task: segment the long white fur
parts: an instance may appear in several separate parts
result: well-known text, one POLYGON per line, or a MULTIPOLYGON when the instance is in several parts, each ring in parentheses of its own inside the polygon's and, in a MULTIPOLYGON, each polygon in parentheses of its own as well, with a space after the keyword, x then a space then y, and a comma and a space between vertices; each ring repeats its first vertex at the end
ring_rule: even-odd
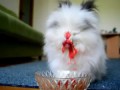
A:
MULTIPOLYGON (((99 27, 99 18, 97 14, 93 11, 82 10, 81 7, 77 6, 73 6, 69 7, 67 6, 63 6, 63 7, 52 13, 49 17, 47 21, 46 28, 45 39, 44 52, 47 56, 50 69, 55 73, 58 71, 60 71, 65 70, 70 71, 74 68, 76 68, 78 73, 87 74, 91 75, 92 79, 93 80, 97 79, 101 79, 102 76, 105 75, 106 71, 106 66, 105 64, 106 56, 104 48, 104 44, 100 34, 99 27), (68 56, 68 51, 67 51, 64 53, 62 53, 61 48, 62 48, 62 44, 65 39, 64 34, 68 31, 72 34, 71 39, 78 50, 78 54, 76 55, 74 59, 76 62, 76 64, 74 64, 68 65, 68 61, 70 60, 68 56), (84 30, 82 29, 87 28, 84 30)), ((58 75, 57 75, 58 77, 60 76, 58 75)))

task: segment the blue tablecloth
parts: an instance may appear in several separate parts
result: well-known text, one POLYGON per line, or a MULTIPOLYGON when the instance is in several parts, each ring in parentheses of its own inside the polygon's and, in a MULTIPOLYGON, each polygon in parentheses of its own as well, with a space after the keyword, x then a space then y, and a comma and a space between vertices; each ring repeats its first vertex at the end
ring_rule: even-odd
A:
MULTIPOLYGON (((38 87, 35 80, 34 75, 35 77, 35 72, 40 71, 46 70, 48 69, 48 65, 47 65, 46 61, 36 61, 28 63, 27 63, 16 65, 9 66, 5 67, 1 67, 0 70, 0 85, 12 86, 27 87, 38 88, 38 87)), ((97 81, 90 84, 89 89, 94 90, 120 90, 120 60, 118 59, 114 59, 116 60, 107 60, 107 74, 101 81, 97 81)))

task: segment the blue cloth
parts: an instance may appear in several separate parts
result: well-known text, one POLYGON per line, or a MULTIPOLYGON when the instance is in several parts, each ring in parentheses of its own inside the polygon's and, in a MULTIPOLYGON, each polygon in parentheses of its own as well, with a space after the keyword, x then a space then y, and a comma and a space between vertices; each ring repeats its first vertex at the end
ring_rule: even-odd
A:
MULTIPOLYGON (((14 65, 6 67, 1 67, 0 70, 0 85, 13 86, 29 87, 38 88, 38 86, 37 85, 34 76, 35 78, 35 72, 40 71, 48 70, 48 66, 46 62, 47 61, 36 61, 34 62, 26 63, 24 64, 14 65)), ((89 90, 99 90, 97 89, 102 90, 120 90, 120 60, 107 60, 107 74, 101 81, 97 81, 90 84, 92 85, 89 86, 89 90)))

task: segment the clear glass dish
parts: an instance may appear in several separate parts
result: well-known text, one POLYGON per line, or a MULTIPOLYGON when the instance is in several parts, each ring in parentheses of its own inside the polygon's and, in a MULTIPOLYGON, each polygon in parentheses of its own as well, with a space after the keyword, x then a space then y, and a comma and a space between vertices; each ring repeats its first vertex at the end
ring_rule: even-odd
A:
POLYGON ((83 75, 73 71, 74 72, 69 72, 69 73, 66 71, 61 71, 57 72, 57 75, 59 75, 59 77, 55 76, 51 71, 46 71, 44 72, 37 72, 35 73, 35 77, 36 81, 39 86, 40 90, 86 90, 90 84, 91 80, 90 76, 86 75, 83 75))

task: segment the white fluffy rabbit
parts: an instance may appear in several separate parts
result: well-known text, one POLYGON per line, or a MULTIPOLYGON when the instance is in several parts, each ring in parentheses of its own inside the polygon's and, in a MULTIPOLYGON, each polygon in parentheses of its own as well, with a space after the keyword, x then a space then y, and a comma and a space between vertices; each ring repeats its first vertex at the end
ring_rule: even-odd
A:
MULTIPOLYGON (((47 29, 45 35, 45 40, 44 51, 48 59, 48 63, 51 70, 55 73, 58 71, 66 70, 67 71, 76 71, 83 74, 87 74, 91 76, 93 81, 94 80, 97 79, 101 79, 102 76, 105 75, 106 71, 106 54, 104 49, 104 45, 103 41, 101 37, 99 25, 99 18, 94 4, 94 0, 89 0, 81 4, 81 6, 74 6, 69 4, 63 5, 57 10, 52 13, 48 18, 46 27, 47 29), (75 56, 72 60, 73 61, 77 62, 75 63, 68 64, 69 60, 70 62, 69 52, 67 49, 64 53, 62 52, 63 42, 66 40, 65 35, 66 32, 70 32, 71 36, 70 35, 70 40, 73 42, 74 46, 77 50, 77 54, 75 56)), ((57 73, 58 77, 60 76, 57 73)))

